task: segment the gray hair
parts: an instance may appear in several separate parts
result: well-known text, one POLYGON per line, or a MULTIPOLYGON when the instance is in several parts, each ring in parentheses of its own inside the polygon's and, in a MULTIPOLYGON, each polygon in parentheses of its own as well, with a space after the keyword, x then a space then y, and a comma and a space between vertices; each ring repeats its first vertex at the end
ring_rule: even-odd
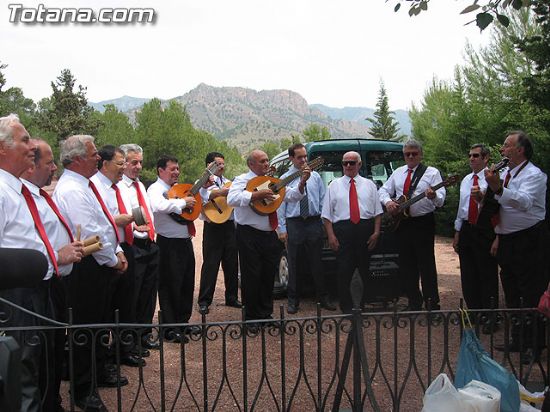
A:
POLYGON ((0 117, 0 142, 5 144, 7 147, 11 147, 13 144, 13 128, 12 126, 16 123, 20 123, 19 117, 15 114, 11 114, 4 117, 0 117))
POLYGON ((134 152, 139 154, 143 154, 143 150, 142 147, 136 144, 124 144, 119 147, 123 152, 125 157, 126 158, 130 152, 134 152))
POLYGON ((67 166, 77 157, 81 157, 82 158, 86 156, 87 152, 86 144, 87 142, 94 143, 94 137, 89 135, 74 135, 66 138, 61 144, 60 156, 60 160, 65 168, 67 166))
POLYGON ((410 139, 406 141, 403 146, 403 152, 404 152, 406 148, 411 148, 416 149, 421 153, 419 154, 423 154, 422 146, 421 143, 416 140, 412 139, 410 139))

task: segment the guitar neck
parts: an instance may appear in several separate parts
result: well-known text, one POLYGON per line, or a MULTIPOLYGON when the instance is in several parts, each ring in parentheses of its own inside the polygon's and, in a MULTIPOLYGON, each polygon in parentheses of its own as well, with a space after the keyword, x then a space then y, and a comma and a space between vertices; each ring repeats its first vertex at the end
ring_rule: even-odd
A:
POLYGON ((193 186, 192 185, 191 189, 188 191, 194 196, 198 193, 200 189, 206 182, 209 178, 210 174, 208 170, 206 170, 193 186))
MULTIPOLYGON (((399 208, 400 210, 404 210, 410 207, 410 206, 426 197, 426 196, 425 192, 422 193, 400 204, 399 208)), ((435 191, 447 185, 447 181, 443 181, 431 188, 435 191)))
MULTIPOLYGON (((277 184, 275 188, 277 191, 284 187, 297 178, 303 174, 303 170, 297 170, 297 171, 291 174, 283 179, 277 184)), ((312 171, 320 167, 323 163, 323 162, 322 158, 317 158, 308 163, 308 168, 309 166, 312 171)))

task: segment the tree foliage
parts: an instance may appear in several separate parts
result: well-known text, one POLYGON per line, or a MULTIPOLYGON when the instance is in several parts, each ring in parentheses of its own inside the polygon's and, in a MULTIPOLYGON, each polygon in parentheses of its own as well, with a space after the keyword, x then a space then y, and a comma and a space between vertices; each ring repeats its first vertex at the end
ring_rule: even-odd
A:
POLYGON ((302 134, 304 138, 305 142, 309 142, 323 140, 327 140, 331 138, 330 130, 325 126, 321 126, 316 123, 311 124, 303 130, 302 134))
POLYGON ((364 119, 371 123, 370 132, 376 139, 391 140, 398 138, 399 127, 394 117, 394 112, 390 111, 389 105, 389 101, 385 87, 382 81, 380 83, 379 95, 376 106, 376 109, 374 113, 374 118, 368 118, 364 119))

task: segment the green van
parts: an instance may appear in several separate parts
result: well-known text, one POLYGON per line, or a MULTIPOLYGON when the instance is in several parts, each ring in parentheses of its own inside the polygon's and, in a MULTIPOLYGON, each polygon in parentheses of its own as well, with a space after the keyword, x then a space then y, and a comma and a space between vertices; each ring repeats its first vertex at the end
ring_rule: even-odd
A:
MULTIPOLYGON (((343 176, 341 161, 343 156, 347 151, 357 151, 361 156, 362 162, 361 175, 374 181, 378 187, 384 184, 395 169, 404 164, 402 149, 403 143, 373 139, 333 139, 328 140, 305 143, 309 161, 321 156, 324 160, 323 166, 317 170, 327 187, 333 179, 343 176)), ((376 290, 367 291, 367 300, 373 302, 386 302, 396 299, 400 292, 395 286, 399 268, 397 246, 393 240, 392 234, 383 232, 378 244, 371 256, 370 274, 376 279, 376 290)), ((335 275, 336 271, 335 256, 325 240, 322 258, 327 284, 331 286, 329 290, 335 291, 335 275)), ((283 251, 280 261, 279 274, 275 281, 274 288, 274 295, 280 297, 285 294, 288 281, 288 265, 285 251, 283 251)), ((287 150, 274 157, 270 163, 275 169, 274 177, 279 177, 287 171, 291 165, 287 150)), ((306 272, 308 268, 299 268, 299 273, 306 272)), ((303 280, 308 275, 299 277, 303 280)), ((303 282, 307 284, 313 282, 303 282)))

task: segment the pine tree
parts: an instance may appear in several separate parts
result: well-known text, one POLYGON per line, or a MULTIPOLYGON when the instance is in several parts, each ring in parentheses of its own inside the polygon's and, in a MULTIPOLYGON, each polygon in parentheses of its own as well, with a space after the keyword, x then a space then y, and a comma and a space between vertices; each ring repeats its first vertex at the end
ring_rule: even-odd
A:
POLYGON ((399 129, 397 123, 394 118, 394 112, 390 111, 386 90, 383 82, 381 80, 379 95, 374 114, 374 118, 367 118, 365 119, 371 123, 370 133, 377 139, 389 140, 397 138, 399 129))

